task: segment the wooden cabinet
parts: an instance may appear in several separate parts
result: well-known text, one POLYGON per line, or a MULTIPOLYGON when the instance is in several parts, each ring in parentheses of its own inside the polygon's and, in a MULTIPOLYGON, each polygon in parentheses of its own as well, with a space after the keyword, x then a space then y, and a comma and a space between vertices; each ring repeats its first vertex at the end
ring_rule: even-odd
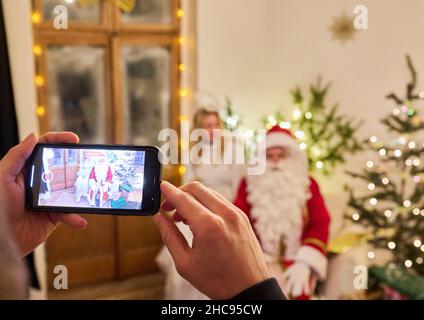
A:
MULTIPOLYGON (((33 0, 33 8, 39 19, 34 19, 34 51, 36 58, 38 105, 37 110, 41 132, 67 130, 76 132, 84 143, 108 143, 157 144, 157 134, 163 127, 176 127, 179 117, 179 63, 180 51, 178 39, 180 30, 178 15, 179 0, 77 0, 73 1, 51 0, 33 0), (64 6, 68 14, 68 29, 54 29, 55 10, 58 6, 64 6)), ((115 279, 158 271, 154 259, 163 244, 151 218, 101 216, 97 215, 85 215, 89 223, 87 230, 81 232, 62 226, 48 239, 46 246, 49 288, 52 283, 54 266, 61 264, 68 266, 70 286, 115 279)), ((72 176, 72 163, 77 164, 72 154, 63 154, 54 170, 65 178, 50 185, 58 188, 69 187, 74 181, 66 181, 66 176, 72 176)), ((163 176, 175 183, 179 182, 178 168, 166 167, 163 176)))

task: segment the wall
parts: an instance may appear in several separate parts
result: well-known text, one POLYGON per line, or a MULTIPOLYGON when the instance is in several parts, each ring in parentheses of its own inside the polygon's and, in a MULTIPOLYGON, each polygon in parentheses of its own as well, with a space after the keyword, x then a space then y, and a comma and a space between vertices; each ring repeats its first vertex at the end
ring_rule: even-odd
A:
MULTIPOLYGON (((6 29, 8 40, 8 48, 11 66, 12 77, 16 111, 18 122, 19 134, 22 139, 31 132, 38 133, 38 123, 35 112, 36 108, 36 90, 33 82, 35 71, 32 49, 33 41, 31 21, 31 8, 29 0, 11 1, 13 0, 6 0, 2 2, 5 18, 6 29)), ((31 290, 31 298, 36 299, 42 299, 46 298, 46 270, 44 246, 42 244, 35 252, 35 259, 42 290, 31 290)))
MULTIPOLYGON (((298 84, 305 88, 320 75, 332 82, 330 101, 340 102, 341 111, 366 121, 360 133, 364 138, 373 135, 388 137, 384 128, 378 120, 392 110, 393 104, 384 98, 387 93, 394 90, 403 96, 406 82, 409 78, 404 57, 406 53, 410 53, 417 69, 424 75, 424 42, 419 40, 424 36, 424 21, 421 16, 424 11, 424 0, 389 0, 381 1, 323 0, 317 1, 299 0, 202 0, 198 2, 198 89, 212 92, 219 97, 227 95, 232 98, 235 109, 243 116, 245 127, 259 127, 261 116, 271 114, 278 110, 288 113, 292 111, 289 90, 298 84), (369 17, 369 29, 356 33, 356 39, 343 45, 333 40, 329 28, 332 18, 346 12, 353 15, 353 7, 359 4, 367 5, 369 17)), ((346 180, 343 167, 330 179, 319 178, 326 195, 327 201, 333 216, 333 235, 343 223, 341 217, 347 199, 342 187, 346 180)), ((347 167, 357 169, 365 163, 366 155, 359 155, 351 158, 347 167)), ((424 90, 424 78, 420 77, 421 85, 424 90)))

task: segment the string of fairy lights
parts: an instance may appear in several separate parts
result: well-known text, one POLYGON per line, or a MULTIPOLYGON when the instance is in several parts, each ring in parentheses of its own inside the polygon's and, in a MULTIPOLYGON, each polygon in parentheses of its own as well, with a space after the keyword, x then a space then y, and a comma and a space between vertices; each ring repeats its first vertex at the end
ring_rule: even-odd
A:
MULTIPOLYGON (((405 168, 413 169, 414 167, 418 169, 422 164, 419 153, 410 152, 424 147, 424 143, 420 146, 419 142, 411 138, 410 135, 405 134, 394 140, 388 147, 374 135, 369 138, 369 143, 377 152, 380 158, 398 159, 405 155, 412 154, 412 156, 408 156, 404 161, 405 168)), ((396 117, 412 117, 411 122, 417 127, 421 125, 422 119, 417 115, 413 107, 405 105, 393 109, 392 114, 396 117)), ((408 198, 402 200, 402 207, 399 208, 400 213, 406 213, 410 212, 417 217, 424 217, 424 208, 420 208, 420 202, 416 207, 412 207, 413 201, 408 198)), ((415 262, 419 265, 424 264, 424 258, 420 256, 414 261, 407 259, 404 260, 404 267, 411 268, 415 262)), ((417 249, 424 253, 424 241, 416 237, 410 243, 417 249)), ((369 169, 375 169, 379 172, 385 172, 374 160, 367 160, 365 166, 369 169)), ((409 182, 415 184, 420 184, 423 180, 422 173, 419 172, 412 175, 409 182)), ((391 222, 395 221, 395 212, 387 208, 384 212, 384 216, 391 222)), ((384 174, 380 181, 383 186, 387 186, 392 182, 388 176, 384 174)), ((379 204, 379 200, 375 197, 371 197, 367 201, 371 207, 375 207, 379 204)), ((387 241, 387 248, 394 251, 399 245, 394 241, 387 241)), ((367 256, 370 261, 376 259, 376 252, 372 250, 368 250, 367 256)), ((360 213, 356 212, 352 214, 352 220, 356 222, 361 219, 360 213)), ((376 188, 376 184, 371 182, 367 186, 368 191, 374 191, 376 188)), ((418 94, 420 99, 424 99, 424 90, 418 94)))

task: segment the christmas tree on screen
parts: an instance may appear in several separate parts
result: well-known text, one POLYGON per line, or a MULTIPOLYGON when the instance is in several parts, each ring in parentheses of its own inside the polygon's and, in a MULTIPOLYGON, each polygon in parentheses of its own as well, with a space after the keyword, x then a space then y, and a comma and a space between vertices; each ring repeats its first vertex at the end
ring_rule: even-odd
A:
POLYGON ((405 97, 400 97, 394 93, 387 94, 387 99, 394 104, 394 108, 390 114, 381 120, 382 124, 386 126, 392 138, 385 142, 372 135, 367 143, 372 155, 361 172, 349 172, 350 176, 363 181, 364 190, 350 186, 346 187, 349 192, 349 211, 348 218, 363 226, 368 234, 368 241, 374 249, 368 252, 368 258, 372 260, 376 258, 375 248, 389 250, 392 254, 392 263, 424 275, 424 143, 424 122, 420 114, 424 97, 424 92, 416 92, 417 75, 409 56, 406 56, 407 64, 412 79, 407 83, 405 97))

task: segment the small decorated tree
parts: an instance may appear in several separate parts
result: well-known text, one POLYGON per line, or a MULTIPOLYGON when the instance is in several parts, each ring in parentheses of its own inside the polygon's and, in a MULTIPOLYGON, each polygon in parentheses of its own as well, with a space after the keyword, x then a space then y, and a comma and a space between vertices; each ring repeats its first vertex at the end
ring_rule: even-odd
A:
POLYGON ((224 109, 220 111, 220 116, 223 123, 224 128, 230 131, 234 131, 238 129, 240 127, 241 123, 241 116, 235 112, 233 108, 232 103, 229 97, 226 97, 226 104, 224 109))

